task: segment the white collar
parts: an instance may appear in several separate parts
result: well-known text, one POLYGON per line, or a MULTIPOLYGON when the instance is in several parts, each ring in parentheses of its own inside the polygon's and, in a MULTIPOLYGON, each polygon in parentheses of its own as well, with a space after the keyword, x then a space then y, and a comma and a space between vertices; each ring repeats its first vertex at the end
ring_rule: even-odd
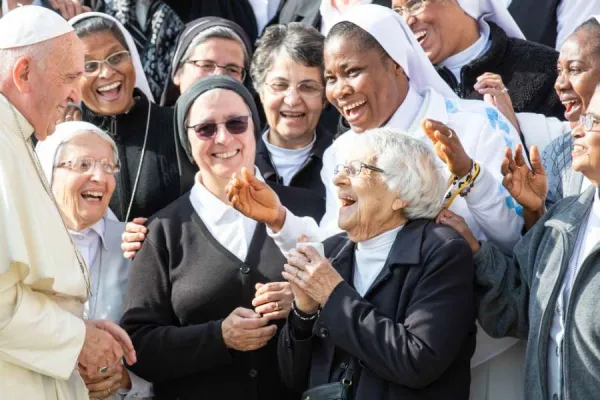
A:
POLYGON ((97 222, 91 226, 80 231, 76 231, 68 229, 69 234, 77 241, 92 241, 95 237, 99 237, 103 247, 107 249, 105 241, 105 237, 106 225, 103 217, 97 222))
POLYGON ((21 136, 21 129, 23 130, 22 134, 25 135, 24 139, 29 139, 34 132, 34 128, 29 122, 10 102, 4 95, 0 93, 0 107, 5 108, 5 113, 9 116, 8 119, 4 119, 4 123, 6 123, 10 128, 8 134, 15 133, 21 136), (13 115, 13 110, 16 116, 16 121, 13 115))
POLYGON ((305 153, 308 154, 314 145, 316 138, 316 133, 313 134, 313 138, 311 142, 303 148, 297 149, 290 149, 284 148, 271 144, 268 140, 268 135, 269 131, 268 129, 262 134, 262 139, 268 149, 269 153, 275 153, 284 156, 288 155, 292 156, 305 153))
POLYGON ((490 31, 490 27, 488 23, 481 18, 479 21, 480 32, 480 36, 478 40, 466 49, 454 55, 449 57, 440 63, 441 65, 450 69, 459 69, 486 53, 489 48, 490 31))
POLYGON ((413 88, 409 86, 409 89, 404 100, 389 120, 384 126, 387 127, 408 131, 415 120, 423 104, 424 98, 420 95, 413 88))
POLYGON ((398 233, 403 227, 405 225, 401 225, 397 227, 382 233, 372 238, 362 242, 358 242, 356 248, 357 251, 379 251, 383 249, 387 249, 387 252, 385 254, 386 258, 395 240, 398 233))
POLYGON ((600 224, 600 192, 598 188, 595 188, 595 192, 594 201, 592 207, 592 212, 595 217, 596 222, 600 224))
MULTIPOLYGON (((223 202, 206 188, 200 180, 200 172, 198 172, 195 177, 195 181, 190 193, 190 200, 194 209, 206 225, 214 226, 225 220, 227 216, 234 216, 238 214, 243 217, 239 212, 229 205, 223 202)), ((257 167, 255 167, 255 176, 264 183, 264 180, 257 167)))

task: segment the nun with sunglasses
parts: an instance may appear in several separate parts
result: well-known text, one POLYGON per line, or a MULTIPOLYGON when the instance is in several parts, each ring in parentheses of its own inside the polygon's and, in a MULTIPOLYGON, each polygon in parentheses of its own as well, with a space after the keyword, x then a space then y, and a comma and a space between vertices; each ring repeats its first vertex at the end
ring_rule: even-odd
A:
MULTIPOLYGON (((168 205, 191 187, 191 179, 180 179, 180 171, 185 168, 178 164, 175 135, 173 125, 173 110, 156 105, 141 63, 133 38, 117 20, 105 14, 97 13, 84 13, 69 21, 84 44, 85 54, 85 66, 83 78, 80 82, 82 96, 81 119, 97 126, 109 134, 116 144, 122 163, 121 171, 116 176, 117 182, 115 191, 110 203, 110 208, 118 220, 127 222, 136 217, 148 217, 168 205)), ((184 165, 186 170, 192 169, 189 163, 184 165)), ((66 120, 78 119, 67 115, 66 120)))
MULTIPOLYGON (((128 302, 121 324, 131 337, 137 352, 138 363, 130 368, 138 375, 153 383, 156 399, 192 399, 205 398, 266 400, 295 399, 294 394, 285 389, 279 377, 276 354, 278 333, 290 310, 293 297, 289 283, 284 282, 281 273, 285 259, 275 243, 267 234, 265 225, 245 217, 230 206, 227 197, 227 184, 233 174, 252 174, 262 181, 261 173, 254 167, 256 143, 260 127, 257 108, 249 91, 238 80, 225 76, 209 76, 193 84, 178 100, 175 109, 176 130, 185 156, 199 167, 191 191, 158 213, 149 221, 147 237, 132 264, 128 290, 128 302)), ((300 189, 269 183, 287 207, 302 215, 320 218, 324 211, 324 203, 307 202, 300 189)))

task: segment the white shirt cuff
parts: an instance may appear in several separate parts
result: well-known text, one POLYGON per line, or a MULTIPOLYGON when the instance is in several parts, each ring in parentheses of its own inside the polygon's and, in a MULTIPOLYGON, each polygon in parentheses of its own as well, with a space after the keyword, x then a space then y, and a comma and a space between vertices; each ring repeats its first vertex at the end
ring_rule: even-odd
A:
POLYGON ((132 372, 128 370, 131 382, 131 389, 127 390, 122 388, 118 390, 118 394, 122 396, 125 400, 132 399, 148 399, 154 396, 152 384, 146 381, 138 376, 132 372))

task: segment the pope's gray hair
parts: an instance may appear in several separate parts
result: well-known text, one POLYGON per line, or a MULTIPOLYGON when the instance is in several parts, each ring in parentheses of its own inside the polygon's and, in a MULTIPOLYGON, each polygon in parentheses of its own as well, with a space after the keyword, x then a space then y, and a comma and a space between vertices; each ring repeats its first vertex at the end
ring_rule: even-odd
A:
POLYGON ((436 157, 428 145, 421 141, 411 137, 401 131, 388 128, 376 128, 357 135, 356 139, 350 142, 345 150, 360 148, 374 151, 376 166, 386 172, 379 174, 389 190, 397 194, 398 198, 407 202, 407 206, 403 210, 404 216, 409 220, 424 218, 430 219, 435 218, 440 211, 447 185, 436 157))
POLYGON ((47 64, 47 57, 53 46, 49 46, 47 42, 43 42, 32 45, 15 48, 5 49, 0 49, 0 74, 0 81, 11 77, 13 68, 18 60, 23 57, 29 57, 35 62, 37 67, 41 70, 45 69, 47 64))

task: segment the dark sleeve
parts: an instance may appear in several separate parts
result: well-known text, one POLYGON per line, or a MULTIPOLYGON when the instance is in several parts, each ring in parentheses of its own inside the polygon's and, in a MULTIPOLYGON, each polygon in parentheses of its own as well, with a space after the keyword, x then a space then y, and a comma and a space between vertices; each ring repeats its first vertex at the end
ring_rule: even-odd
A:
POLYGON ((501 337, 510 336, 527 339, 529 329, 529 309, 530 283, 534 269, 536 253, 548 214, 540 219, 515 246, 512 256, 506 255, 490 242, 484 242, 475 256, 475 267, 477 306, 477 316, 481 326, 491 337, 501 337))
POLYGON ((381 378, 396 384, 416 389, 428 386, 440 376, 456 358, 468 335, 474 328, 473 264, 470 248, 463 239, 452 239, 440 246, 422 266, 425 270, 415 287, 406 311, 406 319, 401 323, 382 315, 373 305, 363 298, 347 283, 343 282, 336 287, 321 312, 313 332, 329 331, 329 338, 338 346, 361 360, 363 365, 381 378))
POLYGON ((312 340, 311 329, 315 321, 303 321, 295 317, 292 310, 288 316, 286 324, 280 333, 278 344, 278 356, 280 375, 286 387, 300 393, 308 388, 309 375, 312 355, 312 340))
MULTIPOLYGON (((137 354, 137 363, 130 367, 132 371, 145 380, 156 383, 174 380, 208 370, 216 366, 231 363, 231 357, 224 343, 221 331, 222 320, 182 327, 172 307, 169 257, 167 250, 148 238, 136 256, 131 266, 128 288, 128 297, 126 310, 121 320, 121 325, 130 336, 137 354)), ((149 227, 150 232, 155 233, 160 227, 149 227)))

